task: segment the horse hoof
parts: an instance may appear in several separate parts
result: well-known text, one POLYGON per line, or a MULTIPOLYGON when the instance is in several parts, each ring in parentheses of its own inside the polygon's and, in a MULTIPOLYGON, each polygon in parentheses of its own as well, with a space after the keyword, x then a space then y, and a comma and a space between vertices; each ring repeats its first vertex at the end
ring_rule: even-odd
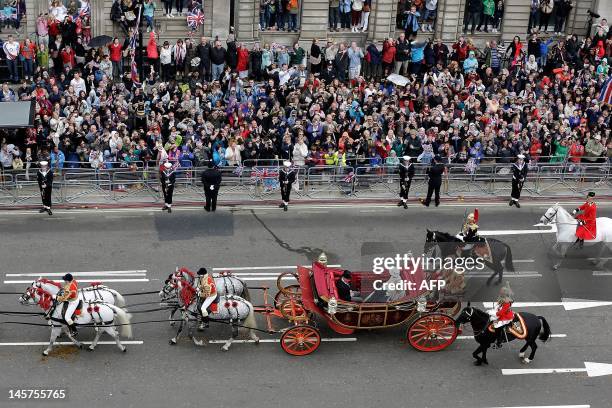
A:
POLYGON ((172 327, 173 327, 177 324, 175 322, 171 322, 170 325, 172 327))
POLYGON ((94 347, 90 346, 87 348, 87 351, 94 351, 94 347))
POLYGON ((124 347, 122 351, 124 353, 128 352, 127 351, 127 347, 124 347))
POLYGON ((81 351, 83 349, 83 345, 82 344, 78 344, 77 346, 81 351))
POLYGON ((260 343, 260 339, 258 338, 254 338, 256 339, 252 339, 254 340, 254 344, 257 345, 261 344, 260 343))
POLYGON ((552 269, 555 271, 557 271, 559 267, 558 265, 553 265, 552 269))
POLYGON ((523 358, 522 361, 523 364, 528 364, 532 361, 528 358, 523 358))
POLYGON ((177 343, 176 339, 171 339, 170 341, 169 339, 169 344, 172 345, 176 345, 177 343))
POLYGON ((45 350, 45 351, 42 352, 43 356, 48 356, 49 354, 49 352, 45 350))
POLYGON ((224 352, 227 352, 229 349, 229 347, 226 347, 224 346, 220 349, 224 352))
POLYGON ((525 353, 520 352, 519 354, 519 358, 521 359, 524 358, 525 354, 525 353))

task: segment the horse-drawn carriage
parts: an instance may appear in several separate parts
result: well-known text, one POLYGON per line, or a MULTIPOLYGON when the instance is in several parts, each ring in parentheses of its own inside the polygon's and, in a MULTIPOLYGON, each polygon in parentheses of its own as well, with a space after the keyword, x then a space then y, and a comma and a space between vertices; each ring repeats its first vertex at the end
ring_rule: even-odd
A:
MULTIPOLYGON (((283 350, 289 354, 299 356, 310 354, 320 346, 321 338, 315 316, 322 318, 333 331, 340 334, 349 335, 360 329, 382 329, 407 324, 406 340, 417 350, 427 352, 440 351, 452 344, 458 335, 458 329, 453 317, 460 311, 461 303, 457 301, 441 301, 430 291, 411 292, 409 296, 389 298, 388 292, 375 289, 374 280, 385 280, 391 276, 388 272, 378 275, 371 272, 351 272, 351 287, 360 292, 360 301, 347 302, 339 299, 336 282, 343 274, 343 269, 331 268, 320 262, 314 262, 310 268, 299 266, 296 273, 289 272, 281 274, 276 281, 279 291, 274 300, 274 306, 267 303, 267 291, 264 291, 264 306, 255 310, 267 315, 268 330, 273 331, 270 316, 282 317, 291 323, 291 327, 283 329, 280 343, 283 350), (298 280, 298 284, 284 286, 285 279, 291 276, 298 280)), ((423 279, 422 270, 416 274, 401 270, 400 275, 402 281, 413 281, 423 279)))

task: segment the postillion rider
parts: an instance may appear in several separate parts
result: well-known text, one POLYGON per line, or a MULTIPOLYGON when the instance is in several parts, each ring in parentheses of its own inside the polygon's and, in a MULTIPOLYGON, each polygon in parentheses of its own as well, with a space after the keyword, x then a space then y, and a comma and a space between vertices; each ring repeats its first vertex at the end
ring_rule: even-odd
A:
POLYGON ((200 306, 200 310, 204 327, 208 327, 209 317, 208 308, 210 307, 212 312, 216 311, 216 304, 218 301, 218 295, 214 279, 208 272, 206 268, 202 267, 197 272, 198 277, 197 294, 199 298, 200 306))
POLYGON ((78 285, 71 273, 67 273, 62 278, 65 283, 62 290, 55 299, 59 303, 67 303, 66 311, 64 315, 64 318, 69 328, 71 336, 75 336, 77 333, 76 326, 72 318, 73 314, 74 314, 79 303, 78 292, 78 285))
POLYGON ((584 240, 592 240, 596 238, 596 227, 597 207, 594 201, 595 193, 590 191, 587 195, 586 202, 581 206, 575 209, 572 214, 578 221, 578 225, 576 231, 576 236, 577 238, 576 243, 578 243, 580 248, 582 248, 584 244, 584 240))

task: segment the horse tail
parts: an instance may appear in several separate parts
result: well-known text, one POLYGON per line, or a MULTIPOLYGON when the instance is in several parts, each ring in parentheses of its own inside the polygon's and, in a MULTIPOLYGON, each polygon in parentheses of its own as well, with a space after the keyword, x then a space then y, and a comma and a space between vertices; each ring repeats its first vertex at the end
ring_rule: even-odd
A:
POLYGON ((247 286, 246 282, 241 280, 241 282, 243 285, 243 293, 242 291, 241 297, 247 301, 251 301, 250 293, 247 286))
POLYGON ((506 252, 505 261, 504 259, 506 270, 509 272, 514 272, 513 258, 511 248, 510 246, 506 244, 506 252))
POLYGON ((125 300, 123 296, 120 293, 113 289, 109 288, 106 289, 113 295, 116 300, 116 306, 121 307, 121 308, 125 306, 125 300))
POLYGON ((540 319, 542 323, 543 328, 543 332, 540 333, 539 338, 542 342, 547 342, 545 341, 549 340, 551 334, 551 330, 550 326, 545 318, 541 316, 537 316, 539 320, 540 319))
POLYGON ((250 329, 257 329, 257 324, 255 315, 254 306, 249 302, 247 302, 247 303, 249 307, 249 313, 245 320, 244 321, 244 326, 248 327, 250 329))
POLYGON ((113 310, 113 311, 116 316, 120 326, 120 332, 121 336, 128 338, 132 338, 132 330, 130 322, 132 315, 128 313, 121 308, 111 304, 107 304, 108 307, 113 310))

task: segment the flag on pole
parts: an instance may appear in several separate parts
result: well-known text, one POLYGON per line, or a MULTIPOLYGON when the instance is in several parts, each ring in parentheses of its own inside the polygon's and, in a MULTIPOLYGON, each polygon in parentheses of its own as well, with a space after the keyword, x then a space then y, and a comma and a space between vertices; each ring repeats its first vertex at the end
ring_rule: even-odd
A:
POLYGON ((135 86, 139 86, 140 82, 138 76, 138 71, 136 61, 135 59, 136 55, 137 37, 139 33, 140 27, 140 20, 142 12, 142 4, 139 8, 138 14, 135 26, 130 38, 129 44, 131 60, 130 65, 130 77, 135 86))
POLYGON ((604 103, 611 104, 612 102, 612 76, 610 76, 604 84, 601 91, 599 98, 600 101, 604 103))

